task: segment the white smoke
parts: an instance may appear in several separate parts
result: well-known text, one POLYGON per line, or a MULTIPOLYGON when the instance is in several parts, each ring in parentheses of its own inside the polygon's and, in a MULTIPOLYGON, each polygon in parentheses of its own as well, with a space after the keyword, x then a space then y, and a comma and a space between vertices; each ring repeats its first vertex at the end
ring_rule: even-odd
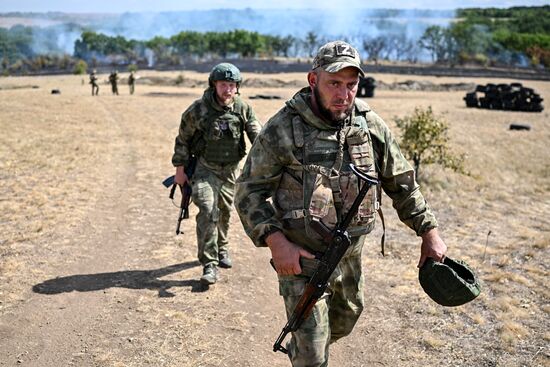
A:
MULTIPOLYGON (((240 29, 266 34, 285 36, 291 35, 303 40, 308 32, 314 32, 320 42, 332 39, 346 39, 360 50, 364 39, 383 36, 399 36, 415 42, 421 37, 425 29, 431 25, 448 26, 455 16, 454 11, 408 10, 362 9, 341 8, 291 9, 223 9, 168 12, 147 12, 115 14, 104 16, 91 15, 86 19, 81 15, 72 19, 72 24, 59 24, 43 28, 45 36, 40 36, 39 31, 35 36, 34 49, 39 53, 73 53, 75 42, 84 28, 111 36, 122 36, 128 39, 147 40, 157 36, 169 37, 183 31, 207 32, 208 31, 223 32, 240 29)), ((63 19, 71 19, 71 15, 65 14, 63 19)), ((301 51, 297 48, 296 53, 301 51)))

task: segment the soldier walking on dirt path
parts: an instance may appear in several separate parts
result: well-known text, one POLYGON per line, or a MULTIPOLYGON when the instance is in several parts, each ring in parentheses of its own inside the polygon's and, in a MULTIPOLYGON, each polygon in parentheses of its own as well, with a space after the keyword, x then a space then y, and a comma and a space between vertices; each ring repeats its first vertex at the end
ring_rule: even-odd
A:
POLYGON ((207 286, 215 283, 218 278, 217 267, 232 268, 232 263, 228 249, 228 232, 231 208, 233 202, 236 177, 239 162, 245 156, 246 150, 244 133, 252 143, 262 128, 252 108, 238 96, 242 78, 239 69, 227 62, 215 66, 209 75, 208 86, 201 99, 196 100, 182 115, 178 134, 176 138, 172 163, 176 168, 175 183, 182 185, 189 180, 185 173, 185 169, 190 163, 193 156, 198 159, 195 171, 190 181, 192 189, 192 201, 200 208, 196 220, 196 230, 198 250, 198 258, 203 267, 202 284, 207 286))
MULTIPOLYGON (((366 103, 356 98, 359 76, 363 76, 358 50, 345 42, 337 41, 325 44, 319 49, 307 78, 309 86, 299 91, 267 123, 253 144, 237 183, 235 205, 246 232, 258 247, 269 247, 278 276, 280 293, 284 299, 287 315, 291 315, 318 263, 315 255, 321 254, 327 249, 323 238, 309 226, 313 220, 320 221, 331 230, 342 220, 358 193, 358 178, 350 171, 350 163, 380 180, 381 187, 392 200, 400 219, 422 238, 419 267, 430 257, 439 262, 445 258, 446 246, 438 234, 436 219, 421 193, 415 178, 413 169, 404 157, 386 124, 366 103)), ((379 188, 371 187, 347 230, 351 238, 351 245, 330 278, 325 292, 315 305, 311 314, 292 335, 286 347, 293 366, 327 366, 330 344, 351 333, 363 309, 364 289, 361 261, 362 248, 366 235, 373 230, 376 212, 380 205, 379 188)))
POLYGON ((133 95, 135 90, 135 82, 137 78, 136 77, 134 71, 131 71, 129 76, 128 79, 129 90, 131 95, 133 95))
POLYGON ((118 90, 118 86, 117 84, 119 79, 117 70, 114 70, 109 76, 109 81, 111 85, 113 95, 119 95, 118 90))
POLYGON ((90 78, 89 84, 91 84, 92 88, 92 96, 97 96, 99 92, 99 87, 97 83, 98 82, 98 78, 96 75, 96 71, 94 68, 90 74, 89 80, 90 78))

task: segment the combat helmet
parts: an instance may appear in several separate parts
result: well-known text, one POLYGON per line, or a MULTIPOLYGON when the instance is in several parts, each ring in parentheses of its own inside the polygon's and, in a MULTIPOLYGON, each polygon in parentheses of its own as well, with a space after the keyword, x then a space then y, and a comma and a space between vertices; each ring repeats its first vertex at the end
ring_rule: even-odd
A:
POLYGON ((459 306, 471 301, 477 297, 481 291, 481 287, 475 274, 464 261, 456 260, 446 257, 443 263, 437 262, 429 257, 419 271, 419 281, 426 294, 434 301, 439 304, 445 306, 459 306))
POLYGON ((242 77, 239 69, 234 65, 230 63, 220 63, 213 67, 210 73, 208 81, 210 87, 214 87, 214 81, 228 81, 237 83, 237 88, 242 81, 242 77))

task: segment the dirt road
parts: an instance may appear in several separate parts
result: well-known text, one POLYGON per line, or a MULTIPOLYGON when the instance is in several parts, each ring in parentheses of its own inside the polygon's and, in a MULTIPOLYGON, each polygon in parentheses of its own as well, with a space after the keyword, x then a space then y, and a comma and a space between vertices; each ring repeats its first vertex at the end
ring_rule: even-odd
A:
MULTIPOLYGON (((99 98, 93 98, 77 76, 0 79, 1 84, 39 85, 39 89, 0 90, 0 122, 3 129, 0 206, 0 366, 288 366, 285 356, 270 349, 285 321, 274 272, 268 265, 268 250, 253 248, 234 213, 230 232, 234 269, 221 271, 221 281, 205 292, 198 282, 202 270, 196 259, 194 219, 183 222, 184 235, 174 236, 177 209, 172 206, 160 181, 174 172, 169 161, 180 115, 187 105, 202 94, 202 90, 138 85, 137 95, 110 96, 102 84, 99 98), (49 89, 61 86, 62 95, 49 95, 49 89)), ((548 162, 540 175, 530 176, 531 161, 548 155, 548 114, 517 114, 537 127, 523 149, 526 161, 513 163, 514 147, 505 143, 495 155, 510 154, 510 163, 496 163, 497 167, 523 165, 528 177, 511 172, 504 184, 515 185, 523 178, 528 188, 504 190, 496 197, 489 189, 492 183, 482 174, 498 161, 492 154, 475 160, 490 162, 473 179, 436 171, 428 172, 436 188, 427 191, 444 226, 452 253, 478 267, 485 292, 476 302, 457 309, 446 309, 433 304, 422 292, 416 280, 417 239, 389 214, 391 255, 383 258, 378 253, 379 230, 371 237, 365 251, 367 302, 365 313, 352 335, 331 347, 331 366, 548 366, 548 257, 549 241, 548 162), (498 220, 512 211, 522 220, 502 223, 498 220), (480 220, 470 221, 463 215, 467 210, 480 220), (527 229, 517 234, 520 225, 527 229)), ((488 111, 464 111, 461 105, 448 103, 449 94, 457 98, 461 93, 386 92, 377 100, 383 116, 392 117, 398 98, 402 109, 427 99, 465 130, 477 119, 494 117, 488 111)), ((484 144, 497 138, 512 144, 516 138, 482 127, 479 136, 463 137, 455 131, 459 143, 484 144)), ((263 122, 282 105, 281 100, 251 101, 263 122)), ((270 92, 288 98, 296 89, 247 90, 243 96, 270 92)), ((541 81, 540 86, 548 101, 550 88, 541 81)), ((386 213, 392 212, 386 199, 386 213)))

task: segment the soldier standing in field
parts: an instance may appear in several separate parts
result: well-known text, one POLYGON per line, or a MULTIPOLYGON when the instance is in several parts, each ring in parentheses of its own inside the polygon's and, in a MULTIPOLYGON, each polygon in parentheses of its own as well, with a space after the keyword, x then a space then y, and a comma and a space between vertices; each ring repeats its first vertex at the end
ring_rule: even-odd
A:
POLYGON ((218 278, 217 267, 232 268, 232 263, 228 248, 228 232, 231 208, 233 202, 236 177, 239 162, 246 154, 245 133, 250 141, 254 141, 260 130, 261 126, 251 107, 238 96, 239 88, 242 78, 239 69, 228 63, 222 63, 215 66, 210 73, 208 81, 209 85, 201 99, 196 100, 182 115, 178 136, 176 138, 172 163, 176 168, 175 183, 182 185, 189 180, 185 173, 185 167, 189 165, 193 156, 198 159, 195 171, 190 181, 192 189, 192 201, 200 208, 196 220, 196 228, 198 251, 198 258, 203 267, 202 284, 207 286, 215 283, 218 278))
POLYGON ((128 79, 129 90, 131 95, 133 95, 135 90, 135 83, 136 77, 134 71, 131 71, 129 76, 128 79))
MULTIPOLYGON (((325 44, 319 49, 307 78, 309 86, 299 91, 267 123, 253 144, 237 183, 235 205, 246 232, 258 247, 269 247, 274 265, 278 274, 280 293, 284 299, 287 315, 290 316, 317 264, 316 257, 327 249, 321 237, 309 224, 313 221, 320 221, 331 230, 342 220, 358 193, 358 180, 349 167, 350 162, 380 180, 382 188, 391 199, 400 219, 422 238, 418 267, 421 267, 428 257, 440 262, 445 258, 446 246, 438 233, 436 219, 421 193, 414 176, 414 170, 403 156, 389 129, 381 118, 364 102, 355 98, 358 89, 359 75, 364 76, 357 50, 345 42, 338 41, 325 44)), ((368 192, 348 230, 351 238, 351 245, 330 278, 326 292, 316 303, 311 314, 292 336, 286 347, 293 366, 328 366, 329 345, 351 333, 363 309, 364 299, 364 288, 361 264, 361 254, 366 235, 373 230, 376 212, 380 204, 379 191, 373 186, 368 192)))
POLYGON ((96 95, 97 96, 99 92, 99 87, 97 83, 98 79, 97 74, 96 76, 96 71, 94 68, 90 74, 90 79, 89 83, 91 84, 92 88, 92 96, 96 95))
POLYGON ((117 70, 114 70, 109 76, 109 81, 111 85, 112 89, 112 94, 116 95, 120 94, 118 92, 118 84, 117 86, 118 80, 118 74, 117 70))

